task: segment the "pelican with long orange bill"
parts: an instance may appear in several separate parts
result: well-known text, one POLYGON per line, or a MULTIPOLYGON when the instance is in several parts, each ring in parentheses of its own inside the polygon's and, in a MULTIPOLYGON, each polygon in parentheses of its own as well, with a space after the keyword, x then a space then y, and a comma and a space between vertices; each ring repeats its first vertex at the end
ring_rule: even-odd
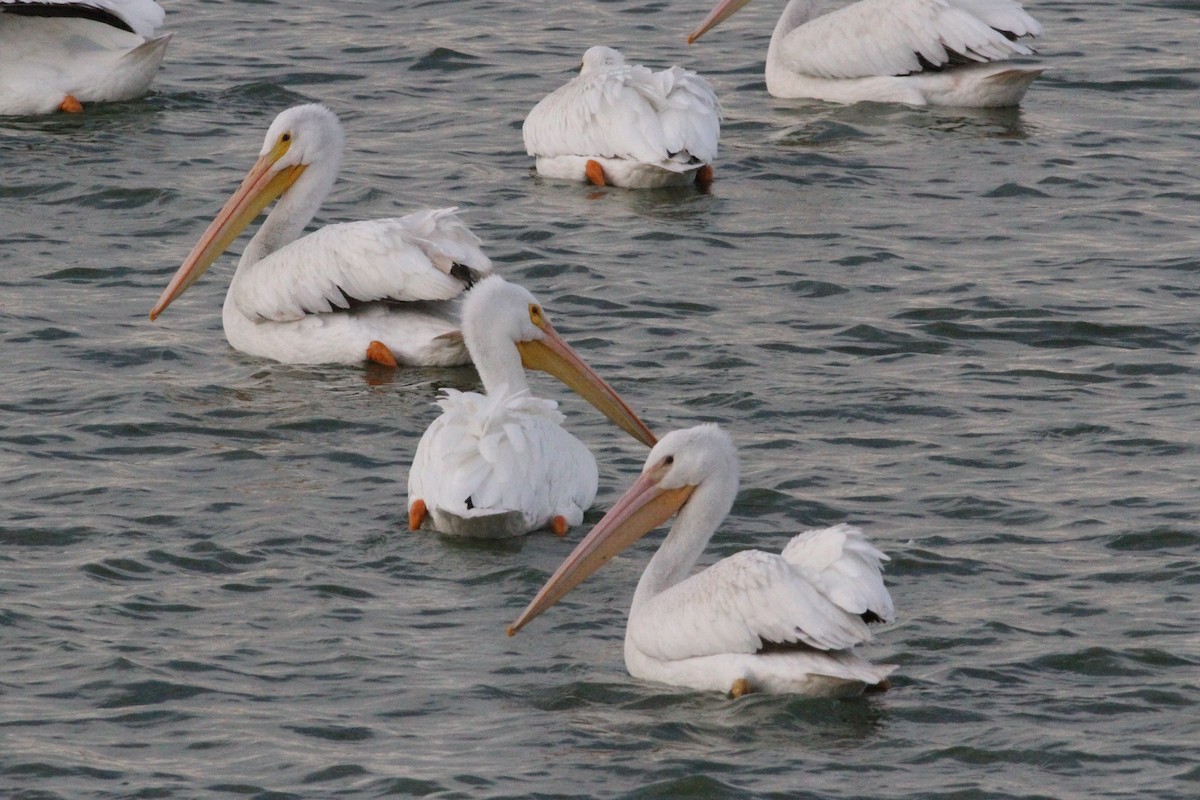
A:
POLYGON ((473 289, 464 304, 464 338, 484 387, 484 394, 446 389, 440 404, 443 411, 420 439, 409 476, 409 523, 412 531, 424 527, 444 533, 491 538, 517 535, 545 527, 560 535, 580 523, 598 488, 596 459, 581 441, 562 427, 563 416, 554 402, 531 395, 524 369, 547 371, 578 393, 623 430, 649 448, 657 439, 617 393, 557 334, 541 304, 524 288, 492 275, 473 289))
POLYGON ((883 584, 880 564, 888 558, 868 541, 858 528, 845 524, 798 534, 777 554, 756 550, 741 551, 694 574, 690 574, 719 523, 730 511, 738 489, 739 460, 729 435, 713 424, 667 433, 651 451, 641 475, 566 559, 508 630, 511 636, 548 609, 617 554, 675 515, 675 522, 638 582, 630 608, 624 646, 626 667, 634 677, 701 690, 718 690, 737 696, 752 692, 840 696, 885 689, 894 666, 871 664, 853 652, 854 646, 873 638, 867 624, 890 621, 894 615, 893 601, 883 584))
POLYGON ((270 204, 276 203, 243 251, 225 298, 222 316, 226 338, 234 348, 251 355, 294 364, 374 362, 385 365, 450 366, 470 362, 460 331, 461 296, 477 281, 492 273, 492 264, 480 248, 480 240, 461 222, 454 208, 422 210, 402 217, 333 224, 302 235, 336 180, 344 145, 344 132, 338 118, 324 106, 309 103, 280 112, 268 130, 258 159, 184 260, 150 312, 152 321, 184 293, 270 204))
MULTIPOLYGON (((765 77, 768 93, 779 98, 808 98, 846 104, 866 101, 965 107, 1005 107, 1018 105, 1032 82, 1044 71, 1038 66, 1010 62, 1014 58, 1035 52, 1022 39, 1041 35, 1043 27, 1015 0, 858 0, 832 8, 820 0, 789 0, 776 25, 766 53, 765 77)), ((690 44, 743 8, 750 0, 721 0, 687 38, 690 44)))

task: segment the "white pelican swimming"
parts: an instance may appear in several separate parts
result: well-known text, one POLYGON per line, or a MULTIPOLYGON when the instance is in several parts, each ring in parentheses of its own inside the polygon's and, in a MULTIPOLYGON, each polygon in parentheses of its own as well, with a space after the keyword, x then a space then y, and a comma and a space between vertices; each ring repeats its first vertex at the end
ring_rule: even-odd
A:
POLYGON ((0 0, 0 115, 44 114, 57 110, 81 112, 83 103, 128 100, 146 93, 165 54, 171 33, 151 38, 164 19, 164 10, 152 0, 0 0))
POLYGON ((882 581, 879 564, 888 558, 868 542, 858 528, 843 524, 794 536, 779 555, 756 550, 742 551, 688 576, 715 530, 732 506, 738 487, 739 461, 730 437, 713 424, 668 433, 652 450, 640 477, 574 550, 509 629, 510 636, 553 604, 617 553, 677 512, 676 521, 639 581, 631 604, 625 640, 625 662, 634 677, 702 690, 720 690, 738 696, 750 691, 815 695, 853 695, 872 687, 885 688, 892 665, 873 665, 851 652, 854 645, 872 639, 866 623, 892 620, 893 603, 882 581))
POLYGON ((251 221, 277 197, 278 201, 244 249, 223 304, 223 325, 228 342, 236 349, 257 356, 295 364, 376 362, 390 366, 398 364, 440 366, 468 363, 468 354, 459 333, 459 295, 492 270, 490 259, 479 249, 479 239, 460 222, 454 208, 421 211, 402 217, 328 225, 305 236, 300 236, 333 185, 340 163, 345 136, 337 117, 322 105, 295 106, 280 113, 269 128, 258 160, 184 261, 150 313, 152 321, 217 259, 251 221))
MULTIPOLYGON (((1034 52, 1018 38, 1041 35, 1042 27, 1014 0, 861 0, 824 14, 819 0, 790 0, 775 28, 766 57, 766 82, 769 93, 780 98, 811 98, 845 104, 867 101, 970 107, 1016 106, 1042 69, 1011 66, 1002 62, 1015 55, 1027 55, 1034 52)), ((687 38, 690 43, 746 5, 750 0, 722 0, 687 38)))
POLYGON ((651 447, 656 438, 614 391, 560 338, 532 293, 495 275, 481 281, 469 294, 464 305, 463 334, 486 394, 448 390, 440 403, 443 411, 420 439, 409 476, 408 499, 410 529, 416 530, 424 524, 443 533, 482 537, 512 536, 549 526, 559 536, 582 521, 584 511, 592 504, 597 490, 597 468, 593 455, 578 439, 561 427, 563 416, 553 401, 536 398, 529 392, 524 367, 546 371, 563 381, 629 434, 651 447))
POLYGON ((655 73, 642 65, 627 65, 621 53, 609 47, 595 46, 585 51, 579 75, 541 100, 532 110, 523 124, 524 141, 528 154, 535 157, 538 173, 553 178, 637 188, 653 188, 696 184, 704 186, 712 182, 712 161, 716 158, 720 124, 720 105, 710 84, 694 72, 675 66, 655 73))

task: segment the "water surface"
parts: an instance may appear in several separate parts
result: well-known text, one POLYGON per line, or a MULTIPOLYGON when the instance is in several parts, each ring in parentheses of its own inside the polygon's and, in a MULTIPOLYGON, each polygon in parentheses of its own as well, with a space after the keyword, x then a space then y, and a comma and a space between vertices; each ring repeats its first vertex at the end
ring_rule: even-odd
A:
MULTIPOLYGON (((28 798, 371 797, 1188 798, 1200 782, 1197 607, 1200 465, 1198 200, 1195 9, 1187 3, 1035 2, 1029 8, 1046 26, 1039 60, 1050 68, 1017 112, 810 104, 769 98, 760 71, 779 5, 759 0, 692 48, 682 42, 708 3, 587 2, 515 4, 468 0, 452 3, 178 3, 167 6, 173 44, 152 96, 71 116, 0 120, 3 385, 0 407, 1 794, 28 798), (228 256, 153 325, 145 317, 165 282, 257 154, 265 128, 280 109, 306 100, 329 103, 348 128, 344 172, 318 222, 396 215, 422 206, 459 205, 504 274, 539 294, 561 332, 660 431, 712 420, 732 431, 744 460, 743 490, 711 550, 776 549, 803 528, 852 520, 892 557, 885 574, 900 616, 863 655, 899 665, 891 693, 850 702, 754 696, 738 701, 635 681, 625 673, 620 648, 631 590, 659 537, 648 537, 512 640, 503 630, 582 533, 480 545, 405 530, 405 473, 440 386, 476 387, 472 370, 288 367, 240 356, 224 342, 218 313, 234 260, 228 256), (680 62, 710 76, 727 111, 714 189, 639 193, 547 183, 533 177, 519 137, 524 113, 573 72, 584 49, 605 42, 656 68, 680 62)), ((640 468, 645 452, 548 379, 537 390, 562 400, 573 430, 597 452, 602 478, 593 524, 640 468)))

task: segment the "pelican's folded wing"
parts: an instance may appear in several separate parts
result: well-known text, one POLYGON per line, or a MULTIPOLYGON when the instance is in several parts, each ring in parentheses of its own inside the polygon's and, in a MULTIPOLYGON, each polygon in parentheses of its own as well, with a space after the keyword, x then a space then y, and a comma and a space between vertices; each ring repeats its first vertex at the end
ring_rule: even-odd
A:
POLYGON ((155 0, 0 0, 0 6, 14 6, 20 8, 20 13, 36 16, 58 16, 88 19, 132 32, 144 38, 151 36, 154 31, 164 23, 165 11, 155 0))
POLYGON ((990 27, 1003 33, 1009 38, 1034 37, 1042 35, 1043 31, 1042 25, 1026 12, 1020 3, 1015 0, 947 0, 950 4, 972 14, 990 27))
POLYGON ((595 497, 597 478, 595 462, 590 453, 559 426, 563 418, 555 402, 534 397, 526 391, 511 396, 490 396, 447 389, 439 403, 444 411, 425 432, 417 446, 409 476, 409 496, 462 517, 516 510, 524 514, 531 528, 543 524, 568 501, 586 509, 595 497))
POLYGON ((686 153, 705 162, 712 162, 716 157, 720 131, 721 111, 716 94, 709 82, 693 71, 675 66, 654 74, 662 97, 658 112, 665 144, 670 153, 686 153))
POLYGON ((795 536, 782 551, 782 557, 805 574, 808 579, 822 594, 844 610, 874 621, 890 622, 895 616, 893 602, 882 580, 881 565, 889 558, 870 543, 858 527, 844 523, 832 527, 808 531, 795 536))
POLYGON ((767 643, 801 643, 822 650, 844 650, 872 637, 862 617, 844 609, 822 594, 796 567, 778 555, 752 550, 739 552, 690 577, 649 600, 631 615, 627 634, 639 650, 650 656, 669 660, 730 653, 754 653, 767 643))
POLYGON ((1013 0, 863 0, 802 24, 784 37, 779 52, 791 71, 823 78, 839 79, 910 74, 955 63, 995 61, 1033 52, 1029 47, 1011 37, 1039 34, 1042 27, 1013 0))
POLYGON ((329 225, 291 243, 250 266, 235 278, 240 284, 236 299, 248 317, 278 321, 295 320, 312 313, 324 313, 361 303, 380 301, 439 301, 454 298, 492 270, 491 262, 479 247, 480 240, 458 219, 455 208, 421 211, 403 217, 329 225))
POLYGON ((528 155, 546 157, 572 155, 623 158, 652 163, 666 159, 669 155, 655 103, 662 99, 653 72, 642 66, 621 66, 574 79, 542 99, 527 116, 523 126, 523 135, 528 155))

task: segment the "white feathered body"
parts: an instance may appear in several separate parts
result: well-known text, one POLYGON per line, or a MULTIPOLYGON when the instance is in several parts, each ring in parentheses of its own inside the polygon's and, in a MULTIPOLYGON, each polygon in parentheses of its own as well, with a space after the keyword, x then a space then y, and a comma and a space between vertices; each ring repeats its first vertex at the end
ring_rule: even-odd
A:
POLYGON ((766 81, 769 93, 781 98, 811 98, 846 104, 864 101, 971 107, 997 107, 1018 105, 1030 83, 1044 70, 1007 64, 1007 59, 1034 52, 1019 38, 1042 34, 1042 27, 1015 0, 861 0, 822 15, 811 0, 791 0, 776 26, 767 54, 766 81))
POLYGON ((677 66, 656 72, 640 65, 628 65, 616 50, 596 46, 587 52, 582 73, 541 100, 528 115, 523 126, 524 143, 540 174, 557 179, 586 181, 585 168, 589 159, 601 163, 608 183, 629 188, 653 188, 691 184, 699 170, 716 158, 720 127, 720 106, 710 83, 694 72, 677 66))
POLYGON ((885 679, 895 666, 870 664, 850 649, 873 638, 862 615, 870 613, 883 622, 894 618, 893 602, 881 579, 880 564, 888 558, 867 541, 858 527, 843 524, 794 536, 779 556, 759 550, 742 551, 664 589, 652 561, 639 584, 631 606, 625 642, 625 666, 636 677, 703 690, 728 691, 739 678, 748 681, 757 691, 829 696, 855 695, 885 679), (787 647, 772 646, 761 652, 765 642, 787 647))
POLYGON ((596 497, 598 478, 595 458, 579 440, 560 426, 564 419, 555 402, 534 397, 526 390, 514 394, 493 396, 447 389, 439 404, 444 411, 420 439, 409 476, 408 495, 425 501, 433 528, 444 533, 478 537, 507 537, 546 527, 555 516, 563 516, 569 526, 577 526, 596 497))
POLYGON ((492 264, 480 248, 480 241, 459 219, 454 208, 421 211, 398 218, 359 221, 326 226, 293 241, 257 260, 244 258, 229 287, 223 310, 224 331, 231 346, 246 353, 287 363, 361 363, 372 340, 384 343, 401 364, 439 366, 470 363, 459 331, 460 305, 458 298, 467 284, 450 273, 456 263, 468 267, 479 277, 492 273, 492 264))
POLYGON ((152 36, 164 19, 163 9, 152 0, 42 0, 37 6, 92 9, 133 30, 125 30, 112 24, 77 16, 29 16, 4 11, 21 0, 0 0, 0 115, 44 114, 57 110, 68 94, 83 103, 134 99, 147 91, 165 55, 171 34, 152 36))

